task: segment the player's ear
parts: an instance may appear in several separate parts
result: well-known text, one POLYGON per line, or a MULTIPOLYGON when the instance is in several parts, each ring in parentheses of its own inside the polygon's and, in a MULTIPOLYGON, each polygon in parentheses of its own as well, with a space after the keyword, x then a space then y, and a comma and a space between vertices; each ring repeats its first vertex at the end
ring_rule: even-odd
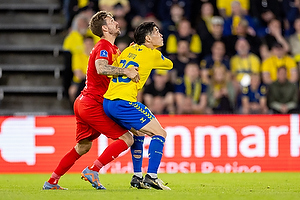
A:
POLYGON ((151 40, 151 36, 150 35, 146 35, 145 38, 145 42, 148 42, 148 44, 151 40))
POLYGON ((102 31, 104 32, 108 32, 108 27, 106 25, 102 25, 102 31))

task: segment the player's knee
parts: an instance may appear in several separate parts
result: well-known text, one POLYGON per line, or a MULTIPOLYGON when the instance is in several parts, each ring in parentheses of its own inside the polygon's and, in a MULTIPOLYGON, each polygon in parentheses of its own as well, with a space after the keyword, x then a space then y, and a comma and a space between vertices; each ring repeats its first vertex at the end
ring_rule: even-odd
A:
POLYGON ((161 136, 165 138, 167 137, 167 133, 163 128, 160 135, 161 136))
POLYGON ((164 129, 160 129, 160 130, 154 133, 151 137, 157 135, 161 136, 165 138, 167 137, 167 133, 164 129))
POLYGON ((118 138, 124 141, 127 145, 129 147, 133 145, 134 141, 133 137, 132 136, 128 131, 127 133, 126 133, 120 137, 118 138))
POLYGON ((92 146, 92 142, 88 141, 90 142, 81 143, 77 143, 75 147, 76 152, 80 155, 84 155, 85 154, 90 150, 92 146))
POLYGON ((127 147, 131 147, 133 145, 134 141, 133 137, 131 136, 132 137, 128 138, 126 144, 129 146, 127 147))

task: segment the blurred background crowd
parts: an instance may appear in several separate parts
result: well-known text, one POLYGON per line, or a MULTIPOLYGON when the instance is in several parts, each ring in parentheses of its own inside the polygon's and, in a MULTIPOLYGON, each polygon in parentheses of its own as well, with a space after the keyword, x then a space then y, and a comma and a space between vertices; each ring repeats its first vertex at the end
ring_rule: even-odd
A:
POLYGON ((152 73, 143 90, 139 93, 138 100, 147 105, 154 114, 272 114, 299 113, 299 73, 300 51, 300 0, 62 0, 63 8, 66 21, 66 35, 63 45, 63 49, 70 52, 72 56, 71 62, 73 74, 73 78, 68 93, 71 104, 84 86, 85 76, 89 53, 99 38, 91 33, 88 27, 89 20, 94 13, 100 10, 105 10, 111 12, 119 24, 122 33, 116 40, 116 44, 122 52, 133 40, 133 33, 136 26, 145 21, 154 21, 159 27, 164 39, 164 46, 159 50, 174 62, 173 70, 167 71, 157 70, 152 73))

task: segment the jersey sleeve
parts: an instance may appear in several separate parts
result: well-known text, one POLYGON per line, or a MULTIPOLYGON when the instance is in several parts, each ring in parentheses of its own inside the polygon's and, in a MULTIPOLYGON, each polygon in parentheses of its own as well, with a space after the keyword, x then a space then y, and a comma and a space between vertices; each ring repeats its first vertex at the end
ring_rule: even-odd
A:
POLYGON ((100 45, 97 50, 96 56, 96 60, 99 59, 104 59, 109 61, 111 60, 111 56, 112 54, 110 48, 106 45, 100 45))
POLYGON ((153 60, 154 64, 153 69, 160 69, 169 70, 173 68, 173 62, 169 59, 163 56, 161 52, 157 50, 154 50, 154 58, 153 60))

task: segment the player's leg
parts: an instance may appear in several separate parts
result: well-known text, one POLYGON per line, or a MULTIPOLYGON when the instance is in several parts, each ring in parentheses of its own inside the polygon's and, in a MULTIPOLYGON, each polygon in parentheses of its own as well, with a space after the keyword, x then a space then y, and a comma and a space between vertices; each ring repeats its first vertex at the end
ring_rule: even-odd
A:
POLYGON ((130 149, 131 151, 133 166, 134 174, 130 183, 132 187, 135 187, 139 189, 146 189, 149 187, 145 187, 143 183, 142 165, 143 157, 143 148, 144 138, 145 138, 144 134, 134 130, 131 131, 135 134, 133 136, 134 142, 130 149))
POLYGON ((92 142, 87 139, 78 142, 75 147, 70 150, 61 160, 48 181, 44 183, 43 189, 46 190, 52 189, 59 190, 66 189, 59 186, 58 183, 59 179, 68 171, 81 156, 89 151, 92 145, 92 142))
POLYGON ((84 179, 89 181, 95 189, 106 189, 100 184, 99 180, 98 173, 101 168, 118 157, 120 153, 124 151, 133 144, 133 139, 131 134, 124 128, 115 123, 115 122, 106 115, 101 105, 96 106, 96 107, 89 111, 89 116, 86 120, 89 125, 96 131, 101 133, 109 138, 116 140, 109 145, 99 157, 95 160, 93 164, 84 169, 81 174, 84 179))
POLYGON ((166 132, 161 126, 157 119, 153 118, 152 120, 139 130, 141 132, 147 134, 152 137, 149 147, 149 162, 148 166, 147 175, 145 176, 144 183, 147 186, 152 187, 156 189, 166 190, 170 190, 170 188, 168 187, 158 178, 157 173, 161 160, 163 153, 163 149, 167 133, 166 132))
POLYGON ((52 189, 64 189, 57 184, 59 180, 74 164, 83 154, 87 153, 90 149, 92 144, 91 140, 87 138, 97 138, 100 134, 95 132, 81 119, 79 111, 79 106, 80 102, 76 98, 74 105, 74 110, 76 118, 76 139, 77 143, 75 147, 73 148, 62 158, 57 167, 52 174, 49 180, 44 184, 43 189, 47 190, 52 189), (96 134, 95 137, 91 135, 96 134))
POLYGON ((133 144, 133 140, 132 135, 128 132, 127 132, 121 136, 115 141, 109 145, 107 147, 100 156, 96 159, 92 165, 87 167, 83 170, 81 174, 82 178, 83 179, 90 182, 94 188, 99 189, 107 189, 100 183, 99 176, 99 172, 101 168, 119 156, 119 154, 126 150, 130 146, 133 144))
POLYGON ((166 132, 161 126, 155 117, 149 109, 143 104, 139 102, 132 102, 121 100, 117 100, 113 101, 104 99, 104 109, 106 113, 120 124, 128 129, 134 128, 134 129, 139 131, 152 137, 149 148, 150 158, 149 157, 148 173, 145 178, 144 183, 147 177, 150 177, 153 182, 158 184, 149 186, 159 189, 170 189, 160 183, 162 182, 157 178, 157 171, 161 160, 164 143, 165 142, 166 132))
POLYGON ((109 145, 107 147, 99 157, 95 160, 93 164, 89 167, 91 170, 98 171, 104 166, 118 157, 119 154, 126 150, 133 144, 133 140, 132 135, 128 132, 126 132, 126 133, 119 137, 119 138, 109 145))
MULTIPOLYGON (((149 188, 144 186, 143 181, 142 169, 143 149, 144 134, 139 134, 136 130, 132 128, 131 122, 140 121, 141 119, 141 124, 138 124, 138 128, 141 128, 146 123, 151 120, 136 108, 140 108, 138 103, 134 103, 122 100, 112 101, 105 98, 103 102, 103 107, 106 114, 117 123, 129 130, 134 134, 134 143, 131 147, 132 158, 134 171, 134 174, 130 183, 132 187, 136 187, 140 189, 143 188, 149 188)), ((143 110, 149 110, 143 104, 143 110)), ((148 116, 152 119, 152 114, 148 116)))

